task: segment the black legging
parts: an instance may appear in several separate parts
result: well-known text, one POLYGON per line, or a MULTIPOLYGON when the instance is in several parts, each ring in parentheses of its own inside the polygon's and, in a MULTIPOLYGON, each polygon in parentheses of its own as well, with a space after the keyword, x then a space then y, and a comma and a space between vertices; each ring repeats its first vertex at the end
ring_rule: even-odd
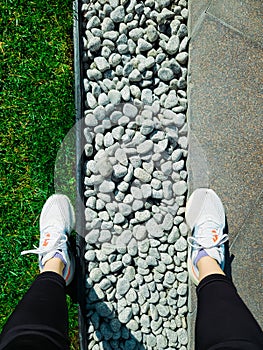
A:
MULTIPOLYGON (((55 273, 51 272, 46 272, 39 275, 33 283, 31 287, 17 307, 5 326, 0 339, 0 350, 43 350, 64 350, 69 349, 68 332, 68 319, 65 288, 65 283, 62 277, 55 273)), ((203 279, 197 288, 198 302, 198 307, 196 325, 196 350, 263 350, 263 334, 259 326, 241 299, 238 295, 234 286, 225 276, 214 274, 203 279)))
POLYGON ((66 300, 65 283, 64 279, 56 273, 52 272, 45 272, 37 276, 37 277, 28 291, 18 305, 13 313, 8 320, 1 335, 0 342, 0 349, 11 350, 63 350, 69 349, 68 330, 68 313, 66 300))
POLYGON ((263 350, 263 333, 256 321, 238 294, 232 282, 225 276, 218 274, 214 274, 206 277, 201 281, 197 288, 198 306, 197 313, 195 334, 196 350, 263 350))

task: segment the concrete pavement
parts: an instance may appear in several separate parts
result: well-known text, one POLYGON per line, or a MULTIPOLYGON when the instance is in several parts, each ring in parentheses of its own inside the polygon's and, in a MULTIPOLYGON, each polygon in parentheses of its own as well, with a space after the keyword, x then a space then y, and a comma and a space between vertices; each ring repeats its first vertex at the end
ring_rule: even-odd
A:
MULTIPOLYGON (((261 326, 263 326, 263 311, 262 307, 263 289, 262 228, 263 224, 262 197, 262 109, 263 53, 262 48, 263 28, 262 24, 263 4, 261 0, 205 0, 199 1, 189 0, 190 17, 189 21, 190 35, 189 51, 190 55, 188 85, 188 96, 189 100, 188 119, 190 132, 188 168, 189 174, 189 195, 196 188, 209 186, 217 192, 226 208, 230 240, 230 254, 234 255, 232 266, 232 277, 239 293, 261 326)), ((191 288, 190 316, 189 320, 192 340, 188 348, 193 350, 193 327, 196 309, 195 290, 191 288)))

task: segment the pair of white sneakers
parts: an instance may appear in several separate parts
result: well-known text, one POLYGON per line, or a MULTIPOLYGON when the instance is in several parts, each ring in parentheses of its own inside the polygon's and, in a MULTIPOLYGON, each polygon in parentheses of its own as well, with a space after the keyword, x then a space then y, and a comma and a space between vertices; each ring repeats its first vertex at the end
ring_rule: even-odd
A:
MULTIPOLYGON (((225 255, 224 243, 228 240, 228 236, 224 233, 225 221, 225 213, 223 205, 220 199, 213 190, 205 188, 201 188, 194 191, 187 202, 186 209, 186 221, 192 232, 192 236, 188 238, 189 247, 188 260, 188 269, 190 277, 197 286, 199 273, 195 262, 201 250, 216 260, 222 269, 224 269, 225 255)), ((60 194, 55 194, 48 198, 42 210, 40 217, 40 243, 38 248, 22 252, 21 254, 34 253, 39 255, 39 261, 40 271, 42 271, 45 263, 54 256, 59 256, 65 265, 63 276, 67 285, 72 281, 74 275, 75 265, 75 260, 68 244, 68 237, 75 225, 75 216, 73 207, 67 196, 60 194)))

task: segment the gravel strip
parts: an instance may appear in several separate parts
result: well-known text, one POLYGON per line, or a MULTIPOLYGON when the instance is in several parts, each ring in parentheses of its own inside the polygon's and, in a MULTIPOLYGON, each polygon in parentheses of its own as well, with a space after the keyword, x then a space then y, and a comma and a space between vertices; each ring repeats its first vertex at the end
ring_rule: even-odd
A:
POLYGON ((188 35, 186 23, 188 15, 187 0, 147 0, 143 2, 134 0, 98 0, 82 2, 83 26, 83 58, 86 75, 84 86, 86 94, 85 127, 84 133, 86 140, 85 184, 86 252, 86 283, 88 334, 88 349, 175 349, 186 350, 188 340, 186 319, 187 315, 187 228, 184 222, 185 203, 187 191, 187 173, 186 169, 187 147, 187 131, 186 116, 187 102, 186 85, 188 52, 187 54, 188 35))

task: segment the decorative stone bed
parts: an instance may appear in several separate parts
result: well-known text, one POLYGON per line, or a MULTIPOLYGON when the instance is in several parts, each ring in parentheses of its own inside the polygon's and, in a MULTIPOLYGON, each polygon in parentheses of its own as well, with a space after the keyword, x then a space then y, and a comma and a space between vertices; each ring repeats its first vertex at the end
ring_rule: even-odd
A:
POLYGON ((188 229, 184 221, 185 204, 187 192, 187 126, 186 121, 187 99, 186 86, 188 52, 187 20, 188 16, 187 1, 153 0, 140 1, 126 0, 105 0, 89 1, 81 1, 81 55, 83 71, 83 81, 85 105, 84 116, 85 158, 83 162, 86 232, 85 230, 86 313, 87 335, 87 348, 95 350, 104 349, 185 349, 188 343, 187 322, 188 303, 187 244, 186 238, 188 229))

